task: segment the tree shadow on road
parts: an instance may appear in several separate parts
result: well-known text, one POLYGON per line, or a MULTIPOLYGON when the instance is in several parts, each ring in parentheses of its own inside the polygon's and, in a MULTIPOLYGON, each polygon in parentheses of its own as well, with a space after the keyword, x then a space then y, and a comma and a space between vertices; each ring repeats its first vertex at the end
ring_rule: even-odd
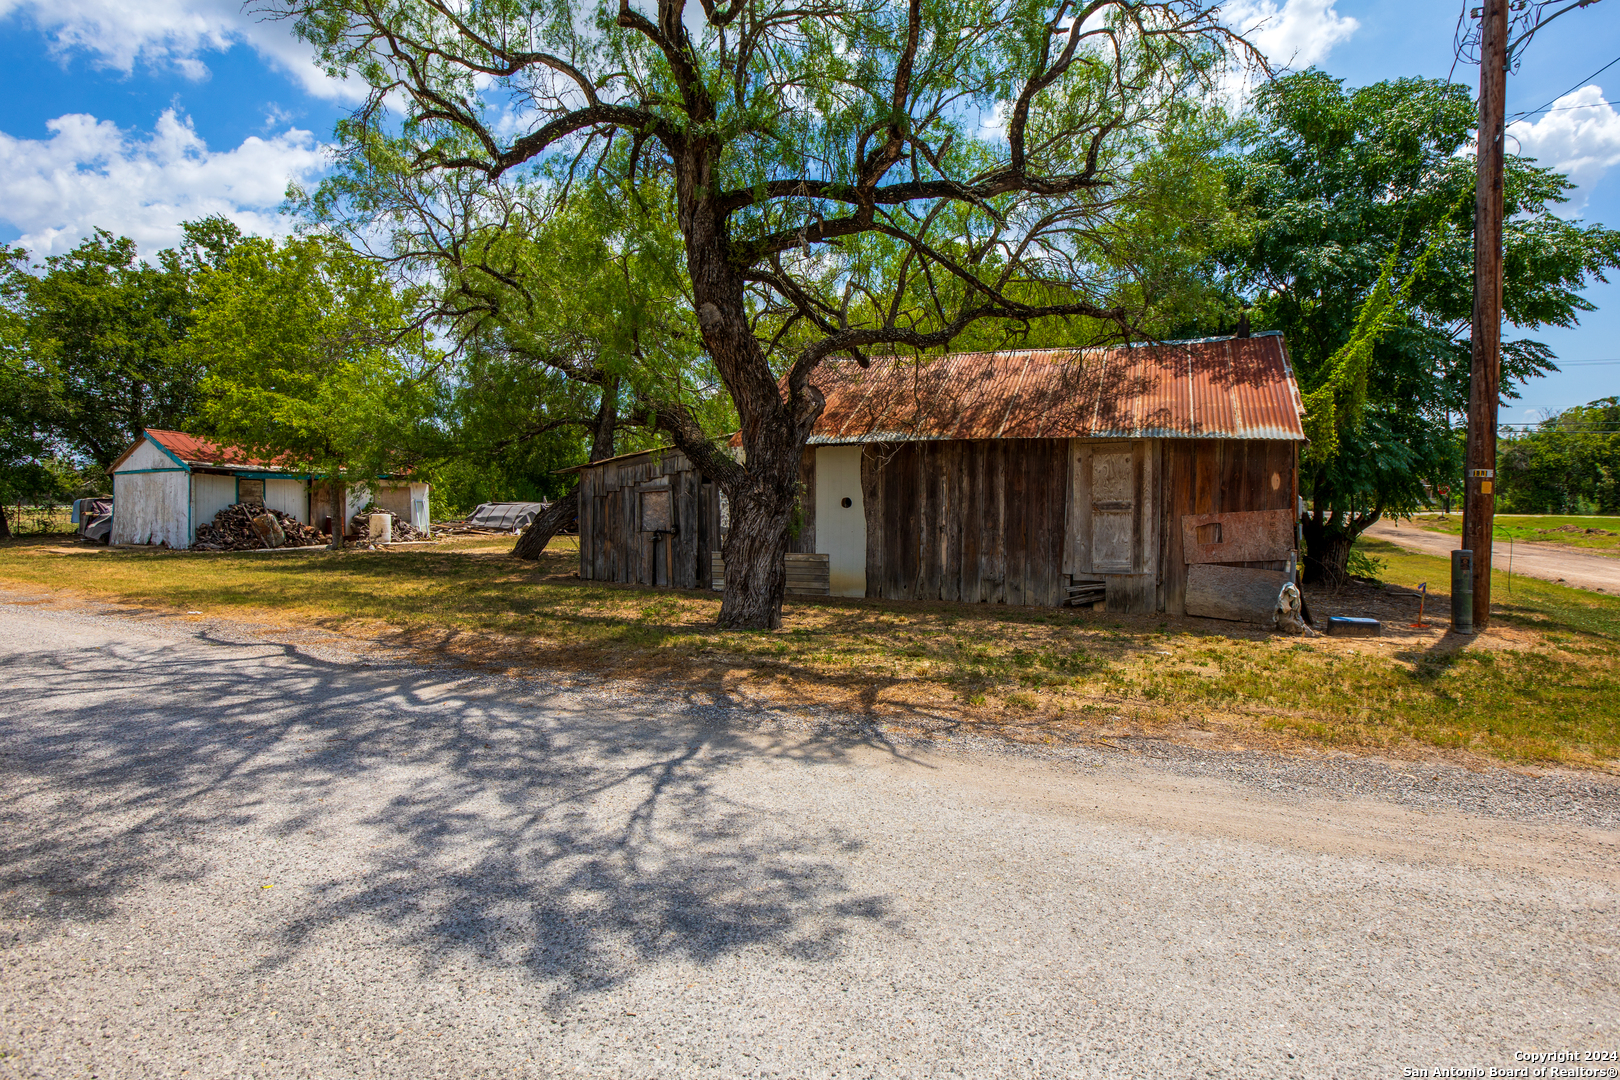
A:
POLYGON ((851 750, 849 738, 761 738, 736 723, 731 704, 714 691, 684 689, 658 700, 403 665, 384 669, 328 663, 276 644, 243 645, 199 639, 13 652, 0 662, 0 915, 22 936, 117 916, 124 899, 151 887, 177 883, 205 890, 202 906, 221 904, 220 889, 277 886, 275 915, 247 920, 239 944, 245 963, 269 970, 341 933, 380 943, 428 972, 451 961, 522 967, 559 999, 617 984, 647 965, 671 957, 701 964, 755 947, 810 962, 836 957, 853 924, 893 921, 886 898, 861 891, 842 867, 860 844, 832 824, 791 813, 770 795, 771 784, 816 783, 813 765, 836 762, 851 750), (750 770, 766 781, 738 782, 750 770))

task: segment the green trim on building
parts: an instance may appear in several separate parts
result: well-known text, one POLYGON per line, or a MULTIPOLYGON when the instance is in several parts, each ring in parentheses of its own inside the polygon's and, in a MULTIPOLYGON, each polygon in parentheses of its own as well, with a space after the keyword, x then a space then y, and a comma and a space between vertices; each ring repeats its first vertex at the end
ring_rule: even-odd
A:
MULTIPOLYGON (((190 472, 191 470, 187 463, 182 460, 159 441, 151 436, 143 429, 141 435, 160 450, 178 465, 180 465, 183 471, 190 472)), ((133 471, 145 471, 143 470, 130 470, 133 471)))

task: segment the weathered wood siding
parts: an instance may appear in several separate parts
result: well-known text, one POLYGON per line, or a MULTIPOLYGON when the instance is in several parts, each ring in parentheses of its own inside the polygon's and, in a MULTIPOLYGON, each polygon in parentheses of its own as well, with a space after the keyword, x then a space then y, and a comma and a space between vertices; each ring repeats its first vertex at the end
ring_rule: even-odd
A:
MULTIPOLYGON (((1297 508, 1297 446, 1293 442, 1248 440, 1207 439, 1203 440, 1167 440, 1163 441, 1164 486, 1159 533, 1162 539, 1163 611, 1178 615, 1185 613, 1187 566, 1183 544, 1182 516, 1297 508)), ((1286 569, 1286 561, 1267 561, 1236 564, 1256 569, 1286 569)))
POLYGON ((710 554, 720 548, 719 504, 714 484, 705 481, 683 454, 673 448, 602 463, 580 470, 580 575, 582 579, 685 588, 709 588, 710 554))
MULTIPOLYGON (((1292 442, 1218 439, 999 439, 870 444, 862 449, 861 492, 866 518, 867 597, 1061 606, 1071 581, 1104 579, 1107 607, 1112 611, 1184 613, 1187 573, 1181 518, 1185 515, 1292 509, 1297 503, 1296 447, 1292 442)), ((580 572, 583 579, 692 588, 709 588, 713 553, 721 549, 719 494, 678 451, 668 449, 587 468, 580 472, 580 572)), ((802 459, 802 524, 789 549, 802 555, 816 551, 815 453, 811 447, 802 459)), ((1285 561, 1241 563, 1254 569, 1284 569, 1285 561)))
MULTIPOLYGON (((1292 509, 1297 498, 1296 449, 1291 442, 1223 439, 1055 440, 941 440, 867 446, 863 459, 862 482, 867 518, 867 595, 873 597, 1058 606, 1071 580, 1103 579, 1106 583, 1106 606, 1111 611, 1183 613, 1187 575, 1180 522, 1182 515, 1292 509)), ((1284 569, 1285 561, 1241 563, 1254 569, 1284 569)))
POLYGON ((800 526, 797 534, 789 538, 789 553, 815 553, 817 549, 815 488, 816 472, 816 447, 804 448, 801 458, 800 475, 801 493, 799 502, 800 510, 800 526))
POLYGON ((190 475, 175 466, 172 471, 118 471, 113 474, 113 517, 110 536, 111 544, 165 544, 172 549, 185 549, 191 544, 188 520, 190 475))
POLYGON ((1061 573, 1068 486, 1068 440, 1006 439, 875 444, 864 448, 862 474, 863 498, 867 519, 867 595, 871 597, 1056 606, 1063 602, 1065 582, 1061 573))

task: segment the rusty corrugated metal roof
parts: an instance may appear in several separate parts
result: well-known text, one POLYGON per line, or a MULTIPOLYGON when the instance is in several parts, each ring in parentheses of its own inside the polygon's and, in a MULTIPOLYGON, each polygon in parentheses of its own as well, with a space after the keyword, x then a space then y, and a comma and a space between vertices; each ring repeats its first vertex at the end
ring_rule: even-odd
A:
POLYGON ((952 439, 1106 437, 1227 438, 1304 441, 1300 395, 1281 334, 1264 334, 1246 338, 1225 338, 1090 350, 1046 350, 953 354, 919 362, 875 357, 865 371, 850 360, 826 361, 810 380, 826 395, 826 406, 810 437, 813 444, 952 439))
POLYGON ((251 456, 241 449, 233 446, 220 446, 209 440, 183 432, 149 428, 144 430, 144 434, 168 450, 177 458, 189 465, 213 465, 229 467, 273 469, 277 467, 273 462, 251 456))

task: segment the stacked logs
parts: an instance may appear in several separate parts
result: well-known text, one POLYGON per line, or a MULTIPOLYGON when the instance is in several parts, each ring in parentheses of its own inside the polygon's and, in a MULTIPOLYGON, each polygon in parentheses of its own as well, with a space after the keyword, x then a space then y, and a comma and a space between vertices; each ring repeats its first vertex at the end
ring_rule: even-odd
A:
POLYGON ((215 517, 213 522, 198 526, 193 550, 222 551, 256 550, 272 546, 254 525, 254 519, 268 515, 273 518, 284 538, 284 544, 273 546, 304 547, 328 543, 328 537, 284 512, 259 505, 238 503, 225 507, 215 517))

